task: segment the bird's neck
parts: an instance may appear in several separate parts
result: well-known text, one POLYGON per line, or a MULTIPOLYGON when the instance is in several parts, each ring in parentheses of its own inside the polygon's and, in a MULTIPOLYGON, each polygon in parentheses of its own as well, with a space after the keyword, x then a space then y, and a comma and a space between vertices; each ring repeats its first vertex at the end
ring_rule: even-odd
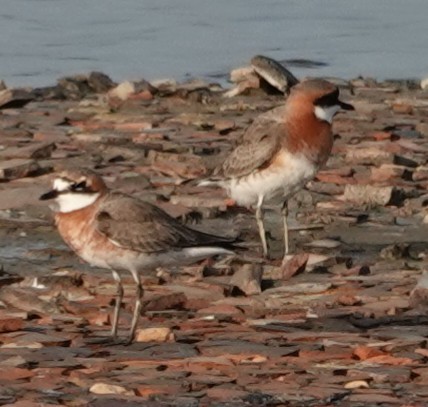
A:
POLYGON ((331 125, 328 122, 318 119, 315 115, 314 111, 311 106, 308 108, 302 108, 287 112, 288 116, 294 119, 285 121, 287 136, 286 145, 287 149, 294 153, 300 152, 321 167, 327 160, 332 148, 333 142, 333 137, 331 125))

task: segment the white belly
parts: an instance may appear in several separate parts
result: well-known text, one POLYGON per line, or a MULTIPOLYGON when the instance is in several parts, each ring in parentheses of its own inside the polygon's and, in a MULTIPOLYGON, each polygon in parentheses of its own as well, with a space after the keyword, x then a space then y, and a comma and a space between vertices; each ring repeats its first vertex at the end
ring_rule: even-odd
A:
POLYGON ((131 250, 123 250, 106 254, 100 260, 100 256, 91 259, 91 264, 101 267, 117 270, 127 270, 133 272, 149 271, 153 271, 158 267, 164 267, 188 265, 213 256, 222 254, 227 256, 234 253, 231 251, 220 247, 210 246, 205 247, 185 248, 156 253, 144 253, 131 250))
POLYGON ((318 168, 303 155, 296 156, 284 151, 281 156, 281 160, 279 164, 274 167, 269 167, 261 171, 254 172, 246 177, 231 179, 226 187, 230 195, 239 205, 246 206, 253 206, 257 204, 260 196, 263 196, 263 202, 280 202, 286 200, 304 186, 310 180, 315 176, 318 168))

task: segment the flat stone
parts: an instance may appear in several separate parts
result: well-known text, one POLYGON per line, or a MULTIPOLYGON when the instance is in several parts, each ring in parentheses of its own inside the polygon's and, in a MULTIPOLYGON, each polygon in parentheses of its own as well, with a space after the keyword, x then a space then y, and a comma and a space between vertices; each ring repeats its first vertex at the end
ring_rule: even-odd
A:
POLYGON ((0 180, 10 180, 24 177, 36 174, 40 170, 40 166, 37 162, 33 160, 23 159, 13 159, 0 162, 0 180))
POLYGON ((4 349, 11 348, 27 348, 25 347, 39 348, 45 346, 66 346, 72 341, 68 338, 67 338, 39 333, 35 332, 25 333, 16 334, 13 336, 6 336, 6 333, 3 337, 3 345, 0 347, 4 349))
POLYGON ((22 318, 17 318, 0 316, 0 331, 1 333, 6 332, 12 332, 21 330, 23 326, 23 322, 22 318))
POLYGON ((33 377, 36 373, 28 369, 13 367, 7 366, 9 367, 0 367, 0 381, 13 381, 23 379, 27 379, 33 377))
POLYGON ((36 142, 24 147, 20 147, 8 148, 5 150, 0 152, 0 159, 4 159, 4 160, 16 158, 29 159, 45 159, 51 157, 52 153, 56 148, 56 144, 49 142, 44 142, 36 143, 36 142))
POLYGON ((104 383, 96 383, 91 386, 89 390, 91 393, 98 394, 116 394, 120 395, 131 396, 135 395, 135 391, 127 389, 125 387, 117 385, 104 383))
POLYGON ((35 98, 34 94, 24 89, 5 89, 0 91, 0 109, 16 108, 20 108, 24 106, 30 102, 35 98))
POLYGON ((261 293, 261 282, 263 274, 263 268, 258 264, 244 264, 239 266, 230 280, 230 285, 234 286, 238 288, 247 295, 253 295, 261 293))
POLYGON ((138 329, 135 336, 135 342, 173 342, 175 339, 174 334, 170 328, 162 327, 157 328, 150 328, 138 329))

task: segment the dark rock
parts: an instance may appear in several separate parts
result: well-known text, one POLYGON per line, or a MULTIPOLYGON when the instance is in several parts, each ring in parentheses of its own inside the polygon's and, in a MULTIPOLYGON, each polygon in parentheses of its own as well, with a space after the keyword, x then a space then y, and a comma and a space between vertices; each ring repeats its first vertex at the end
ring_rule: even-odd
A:
POLYGON ((66 99, 79 100, 83 98, 89 94, 92 93, 92 89, 88 83, 87 76, 85 75, 76 75, 76 76, 60 78, 58 81, 58 86, 60 87, 61 91, 66 99))
POLYGON ((293 74, 277 61, 271 58, 261 55, 257 55, 251 59, 251 64, 257 74, 275 88, 284 93, 288 93, 290 88, 298 83, 299 81, 293 74))
POLYGON ((35 99, 35 95, 30 91, 23 89, 6 89, 1 91, 0 92, 0 109, 16 108, 20 108, 24 106, 30 102, 35 99))
POLYGON ((88 85, 93 89, 95 93, 104 93, 116 86, 116 83, 112 81, 110 77, 103 73, 95 71, 94 71, 89 74, 88 79, 88 85))

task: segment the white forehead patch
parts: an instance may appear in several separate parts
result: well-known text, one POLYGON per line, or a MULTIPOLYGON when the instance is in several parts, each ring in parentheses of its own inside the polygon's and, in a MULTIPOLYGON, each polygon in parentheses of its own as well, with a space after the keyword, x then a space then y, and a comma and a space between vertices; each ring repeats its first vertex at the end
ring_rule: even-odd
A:
POLYGON ((334 105, 332 106, 324 106, 326 107, 319 106, 315 106, 314 112, 316 117, 321 120, 326 121, 331 124, 334 116, 340 109, 340 105, 334 105))
POLYGON ((53 189, 60 192, 60 191, 64 191, 69 190, 72 183, 62 178, 56 178, 53 183, 53 189))

